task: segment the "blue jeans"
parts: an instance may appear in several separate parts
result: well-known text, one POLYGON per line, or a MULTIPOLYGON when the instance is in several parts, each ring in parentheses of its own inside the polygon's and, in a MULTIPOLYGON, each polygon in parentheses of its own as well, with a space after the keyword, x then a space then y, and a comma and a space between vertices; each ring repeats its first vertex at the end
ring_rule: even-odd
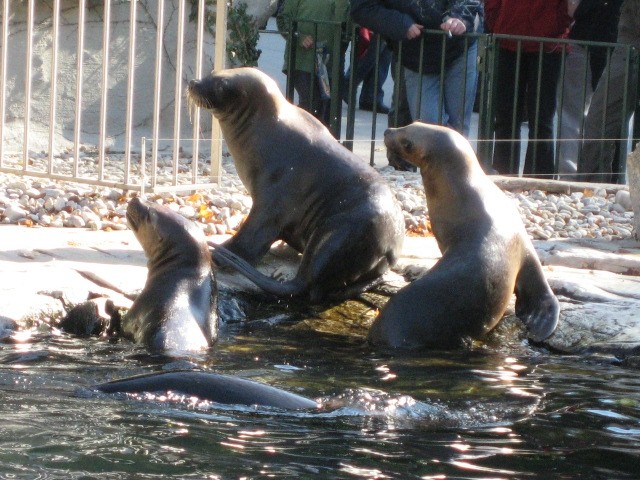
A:
POLYGON ((477 83, 477 42, 473 42, 468 48, 466 57, 461 55, 445 68, 443 76, 444 83, 442 105, 442 110, 438 110, 440 91, 440 73, 434 74, 422 74, 406 68, 404 69, 407 98, 413 119, 429 123, 447 125, 468 137, 477 83), (418 112, 418 95, 420 91, 420 107, 418 112), (464 92, 460 91, 464 88, 464 92))

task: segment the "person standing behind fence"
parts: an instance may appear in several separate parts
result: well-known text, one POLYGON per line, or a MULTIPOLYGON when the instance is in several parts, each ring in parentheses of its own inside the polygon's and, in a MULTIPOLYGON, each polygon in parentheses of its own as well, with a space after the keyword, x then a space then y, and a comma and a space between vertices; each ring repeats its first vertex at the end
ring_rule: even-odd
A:
POLYGON ((467 32, 473 32, 476 20, 482 13, 482 0, 352 0, 351 17, 356 22, 378 32, 394 41, 403 41, 398 57, 403 65, 407 98, 412 118, 430 123, 446 124, 468 137, 477 81, 477 43, 474 38, 465 39, 462 35, 467 32), (411 29, 420 35, 424 29, 443 30, 449 34, 446 38, 433 34, 424 39, 417 35, 410 36, 411 29), (444 71, 441 76, 443 40, 445 44, 444 71), (442 87, 443 99, 439 98, 442 87))
MULTIPOLYGON (((371 29, 377 26, 382 29, 378 31, 386 41, 392 52, 391 74, 394 82, 394 91, 391 101, 391 106, 388 116, 388 127, 398 127, 408 125, 412 120, 406 97, 406 91, 404 81, 403 66, 397 66, 398 60, 398 45, 400 41, 414 39, 421 35, 424 26, 418 24, 408 15, 396 10, 388 8, 383 0, 351 0, 351 17, 353 21, 360 25, 371 29)), ((416 171, 416 167, 389 150, 387 150, 387 156, 390 166, 397 170, 408 171, 416 171)))
POLYGON ((355 65, 349 67, 343 78, 343 99, 348 103, 348 90, 351 76, 353 75, 353 89, 357 88, 361 82, 362 86, 359 99, 359 109, 366 111, 372 111, 375 102, 377 113, 388 114, 390 109, 384 103, 384 94, 383 85, 388 77, 392 54, 385 41, 379 40, 380 35, 361 26, 358 30, 358 41, 355 65), (380 41, 380 48, 376 47, 380 41), (376 71, 376 59, 378 63, 376 71), (375 89, 377 81, 377 90, 375 89))
MULTIPOLYGON (((558 89, 559 121, 558 172, 562 180, 576 180, 577 166, 584 125, 585 115, 589 108, 593 94, 607 62, 607 47, 575 44, 570 46, 566 54, 564 72, 558 89)), ((622 0, 569 0, 569 12, 574 17, 569 35, 569 39, 596 42, 615 42, 617 37, 617 28, 622 0)))
MULTIPOLYGON (((493 167, 499 174, 514 174, 519 172, 521 127, 525 109, 528 117, 529 137, 525 159, 524 173, 545 176, 553 174, 555 170, 555 157, 553 137, 553 124, 556 107, 556 92, 561 63, 561 46, 554 42, 544 42, 541 49, 538 41, 499 40, 498 58, 495 87, 495 141, 493 167)), ((494 34, 552 38, 560 38, 567 35, 571 19, 568 13, 567 0, 485 0, 485 20, 487 29, 494 34)))
POLYGON ((341 29, 335 25, 326 22, 345 22, 348 17, 349 0, 285 0, 281 6, 277 16, 277 23, 278 29, 287 40, 295 41, 295 46, 287 44, 283 69, 284 74, 292 73, 290 79, 299 97, 299 106, 310 112, 328 126, 330 113, 329 108, 329 99, 321 84, 322 80, 318 78, 317 70, 318 54, 323 58, 328 58, 327 71, 331 72, 331 62, 341 61, 342 51, 335 52, 332 50, 335 44, 335 35, 341 35, 341 29), (289 58, 290 48, 295 48, 293 54, 295 65, 289 65, 289 58), (294 25, 298 25, 296 31, 289 34, 294 25))
MULTIPOLYGON (((637 90, 638 54, 625 47, 616 47, 613 52, 593 95, 589 111, 585 123, 583 147, 578 167, 581 180, 602 182, 623 181, 622 168, 614 159, 616 147, 624 148, 623 142, 618 138, 626 138, 628 125, 634 110, 637 90)), ((617 43, 640 48, 640 0, 623 0, 618 27, 617 43)))

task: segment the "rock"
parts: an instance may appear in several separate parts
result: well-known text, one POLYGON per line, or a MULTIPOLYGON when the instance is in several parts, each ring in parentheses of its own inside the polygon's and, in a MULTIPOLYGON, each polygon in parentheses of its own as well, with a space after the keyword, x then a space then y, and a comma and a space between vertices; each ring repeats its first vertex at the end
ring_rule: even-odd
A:
POLYGON ((20 220, 27 216, 27 211, 19 206, 14 204, 10 204, 4 211, 4 218, 10 223, 15 223, 20 220))

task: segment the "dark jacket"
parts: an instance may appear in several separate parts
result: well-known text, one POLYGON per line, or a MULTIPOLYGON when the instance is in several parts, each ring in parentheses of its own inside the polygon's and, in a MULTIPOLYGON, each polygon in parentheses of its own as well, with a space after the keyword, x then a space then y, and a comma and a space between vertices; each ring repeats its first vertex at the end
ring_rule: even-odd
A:
POLYGON ((606 42, 616 42, 617 38, 618 23, 620 15, 620 11, 623 0, 581 0, 574 14, 574 22, 571 28, 569 38, 580 40, 606 42))
MULTIPOLYGON (((399 43, 402 49, 401 60, 403 66, 419 72, 421 43, 424 38, 424 49, 422 57, 423 73, 436 73, 440 71, 443 38, 442 34, 426 34, 416 39, 406 40, 406 33, 412 24, 419 24, 430 30, 440 30, 440 25, 449 17, 458 18, 464 22, 468 32, 473 32, 477 16, 482 16, 482 0, 351 0, 351 18, 358 24, 379 33, 391 41, 392 48, 397 52, 399 43)), ((463 54, 465 41, 464 36, 454 36, 450 38, 445 35, 445 66, 463 54)), ((476 41, 473 37, 469 39, 469 45, 476 41)))

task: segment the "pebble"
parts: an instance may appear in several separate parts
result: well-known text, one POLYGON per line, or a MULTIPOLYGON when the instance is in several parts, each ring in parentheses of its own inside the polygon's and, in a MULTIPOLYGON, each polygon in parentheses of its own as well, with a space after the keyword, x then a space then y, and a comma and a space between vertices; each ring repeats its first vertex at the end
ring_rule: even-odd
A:
MULTIPOLYGON (((126 230, 126 217, 127 197, 118 189, 0 173, 0 222, 24 225, 38 225, 46 227, 90 228, 96 230, 126 230)), ((633 213, 629 192, 622 190, 610 195, 603 188, 593 191, 575 192, 568 195, 547 193, 539 190, 517 193, 505 192, 508 198, 515 203, 520 212, 527 231, 533 239, 572 238, 624 239, 632 236, 633 213)), ((195 194, 188 192, 148 194, 147 199, 166 205, 195 222, 207 234, 226 234, 236 231, 251 209, 252 201, 237 175, 235 167, 228 156, 223 159, 224 173, 218 187, 212 190, 200 190, 195 194)), ((390 185, 402 207, 407 232, 423 236, 429 229, 428 213, 422 181, 419 173, 397 171, 389 166, 378 170, 390 185)), ((165 162, 170 170, 172 162, 165 162)))

